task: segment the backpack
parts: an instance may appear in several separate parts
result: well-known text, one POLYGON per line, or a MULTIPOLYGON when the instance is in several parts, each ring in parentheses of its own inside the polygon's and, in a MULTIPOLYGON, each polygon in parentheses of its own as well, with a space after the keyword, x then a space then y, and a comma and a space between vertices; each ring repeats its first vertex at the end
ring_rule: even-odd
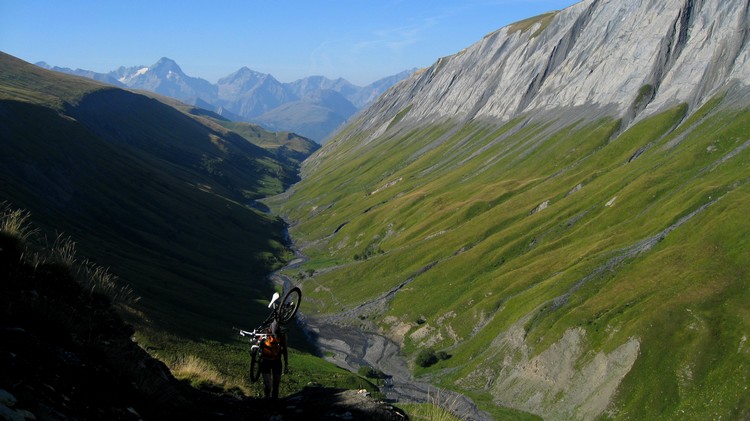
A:
POLYGON ((272 359, 270 360, 278 359, 281 353, 281 342, 279 338, 274 335, 269 335, 263 343, 263 346, 261 347, 264 359, 272 359))

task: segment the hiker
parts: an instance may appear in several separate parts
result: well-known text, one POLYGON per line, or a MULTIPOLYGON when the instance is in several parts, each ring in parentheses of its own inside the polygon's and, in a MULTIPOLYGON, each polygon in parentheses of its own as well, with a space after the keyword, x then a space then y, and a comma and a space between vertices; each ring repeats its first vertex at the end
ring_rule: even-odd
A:
POLYGON ((286 337, 285 333, 276 321, 273 321, 269 329, 270 336, 264 341, 260 345, 263 358, 260 364, 260 370, 262 374, 264 383, 264 394, 265 398, 271 397, 277 400, 279 393, 279 387, 283 367, 284 374, 288 374, 288 357, 286 337), (282 355, 284 361, 282 366, 282 355))

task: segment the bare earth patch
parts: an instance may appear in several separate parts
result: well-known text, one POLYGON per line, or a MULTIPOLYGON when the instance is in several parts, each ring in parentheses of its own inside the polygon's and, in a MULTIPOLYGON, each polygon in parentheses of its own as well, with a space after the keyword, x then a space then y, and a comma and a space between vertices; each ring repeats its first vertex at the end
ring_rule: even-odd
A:
POLYGON ((469 388, 488 388, 497 404, 530 412, 552 419, 594 419, 606 410, 618 387, 637 359, 641 344, 637 338, 632 338, 609 353, 600 352, 595 354, 586 351, 584 330, 580 328, 571 328, 564 333, 563 337, 541 353, 532 357, 532 349, 524 340, 523 319, 494 340, 482 370, 476 371, 460 380, 461 386, 469 388))

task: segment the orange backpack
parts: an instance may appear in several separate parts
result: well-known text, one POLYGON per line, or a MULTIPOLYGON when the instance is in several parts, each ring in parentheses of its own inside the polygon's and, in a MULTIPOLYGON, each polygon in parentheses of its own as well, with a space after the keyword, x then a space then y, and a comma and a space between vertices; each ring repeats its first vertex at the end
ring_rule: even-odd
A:
POLYGON ((273 335, 269 335, 264 342, 262 347, 263 357, 266 359, 278 359, 281 353, 281 343, 278 337, 273 335))

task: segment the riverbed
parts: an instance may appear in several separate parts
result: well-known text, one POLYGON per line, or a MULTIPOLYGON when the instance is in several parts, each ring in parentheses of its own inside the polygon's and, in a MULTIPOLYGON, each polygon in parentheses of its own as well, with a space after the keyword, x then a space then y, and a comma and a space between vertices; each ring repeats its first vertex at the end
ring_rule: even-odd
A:
MULTIPOLYGON (((493 419, 489 414, 478 409, 471 399, 455 392, 435 387, 428 382, 416 379, 411 374, 406 359, 400 351, 398 344, 380 334, 359 329, 341 322, 341 315, 310 317, 298 311, 297 322, 311 343, 325 359, 356 374, 361 366, 369 366, 385 374, 385 384, 380 389, 388 401, 395 403, 421 403, 428 402, 435 403, 459 415, 465 420, 488 421, 493 419)), ((271 275, 271 280, 287 289, 291 287, 292 281, 279 271, 271 275)), ((306 261, 306 257, 295 248, 295 257, 284 269, 297 268, 306 261)), ((384 299, 391 294, 387 292, 383 297, 376 299, 377 303, 363 303, 362 307, 373 304, 382 306, 384 299)))

